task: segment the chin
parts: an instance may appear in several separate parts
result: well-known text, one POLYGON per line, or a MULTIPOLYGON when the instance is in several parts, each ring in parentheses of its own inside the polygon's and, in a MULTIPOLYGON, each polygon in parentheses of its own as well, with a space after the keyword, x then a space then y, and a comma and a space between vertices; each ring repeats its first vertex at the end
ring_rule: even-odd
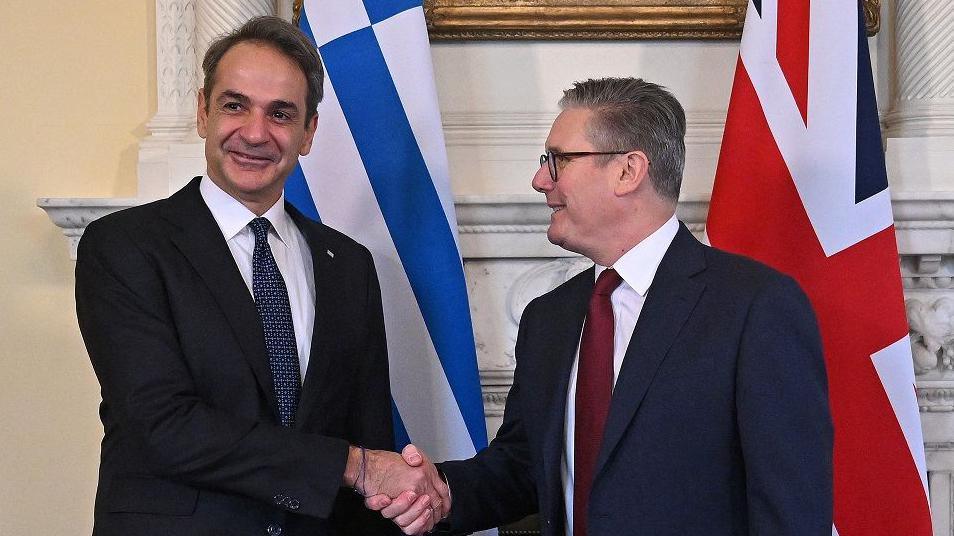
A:
POLYGON ((271 186, 276 182, 271 173, 253 172, 238 170, 230 174, 233 183, 240 191, 251 192, 270 189, 271 186))

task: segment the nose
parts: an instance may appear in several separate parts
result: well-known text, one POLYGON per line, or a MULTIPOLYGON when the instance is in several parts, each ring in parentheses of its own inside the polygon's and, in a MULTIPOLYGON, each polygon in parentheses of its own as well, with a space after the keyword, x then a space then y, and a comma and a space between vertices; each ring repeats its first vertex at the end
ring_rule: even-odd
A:
POLYGON ((547 164, 542 164, 534 175, 531 184, 534 190, 541 193, 545 193, 553 189, 554 183, 552 179, 547 164))
POLYGON ((264 113, 260 112, 253 112, 248 114, 246 120, 240 130, 240 135, 245 142, 251 145, 257 145, 263 143, 267 140, 267 119, 264 113))

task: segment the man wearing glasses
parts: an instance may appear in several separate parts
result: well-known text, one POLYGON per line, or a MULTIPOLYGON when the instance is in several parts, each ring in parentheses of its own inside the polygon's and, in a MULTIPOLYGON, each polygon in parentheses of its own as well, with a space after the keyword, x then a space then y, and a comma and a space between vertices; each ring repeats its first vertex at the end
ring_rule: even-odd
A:
MULTIPOLYGON (((701 245, 675 216, 684 162, 685 113, 677 100, 662 87, 639 79, 610 78, 578 82, 565 93, 532 184, 553 210, 547 236, 551 242, 592 259, 596 265, 530 303, 522 316, 516 348, 516 370, 502 425, 495 440, 472 459, 439 464, 452 491, 448 530, 464 532, 496 526, 538 511, 544 535, 829 535, 832 529, 832 438, 825 369, 814 314, 794 280, 754 261, 701 245)), ((418 509, 404 495, 393 501, 367 501, 410 533, 419 528, 418 509)))

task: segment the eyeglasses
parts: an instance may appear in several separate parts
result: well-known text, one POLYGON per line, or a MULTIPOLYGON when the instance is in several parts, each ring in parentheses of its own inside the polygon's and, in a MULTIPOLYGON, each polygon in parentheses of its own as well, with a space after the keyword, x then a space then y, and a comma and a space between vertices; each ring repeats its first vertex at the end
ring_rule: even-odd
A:
POLYGON ((598 155, 617 155, 626 154, 632 151, 591 152, 593 151, 581 152, 558 152, 549 150, 542 154, 539 161, 541 166, 547 164, 552 182, 557 182, 558 178, 557 172, 558 170, 556 162, 558 158, 569 160, 570 158, 598 155))

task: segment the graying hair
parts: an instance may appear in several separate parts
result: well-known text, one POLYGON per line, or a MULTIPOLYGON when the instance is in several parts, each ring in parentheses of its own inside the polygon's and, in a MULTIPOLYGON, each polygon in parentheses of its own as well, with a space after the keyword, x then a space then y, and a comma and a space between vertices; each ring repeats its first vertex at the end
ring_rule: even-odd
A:
POLYGON ((315 45, 303 32, 292 24, 280 18, 271 16, 262 16, 251 19, 239 28, 214 40, 205 54, 202 64, 204 75, 204 93, 207 112, 218 65, 225 53, 238 43, 249 42, 270 46, 293 61, 303 73, 307 83, 305 121, 306 126, 317 113, 317 107, 323 96, 323 84, 324 70, 315 45))
MULTIPOLYGON (((587 136, 598 151, 623 151, 642 150, 650 161, 649 174, 651 183, 659 195, 674 202, 678 200, 684 167, 686 122, 684 110, 676 98, 665 87, 637 78, 601 78, 575 82, 572 88, 566 90, 559 103, 561 109, 581 108, 591 110, 593 115, 587 126, 587 136)), ((604 165, 613 157, 607 156, 604 161, 604 165)))

